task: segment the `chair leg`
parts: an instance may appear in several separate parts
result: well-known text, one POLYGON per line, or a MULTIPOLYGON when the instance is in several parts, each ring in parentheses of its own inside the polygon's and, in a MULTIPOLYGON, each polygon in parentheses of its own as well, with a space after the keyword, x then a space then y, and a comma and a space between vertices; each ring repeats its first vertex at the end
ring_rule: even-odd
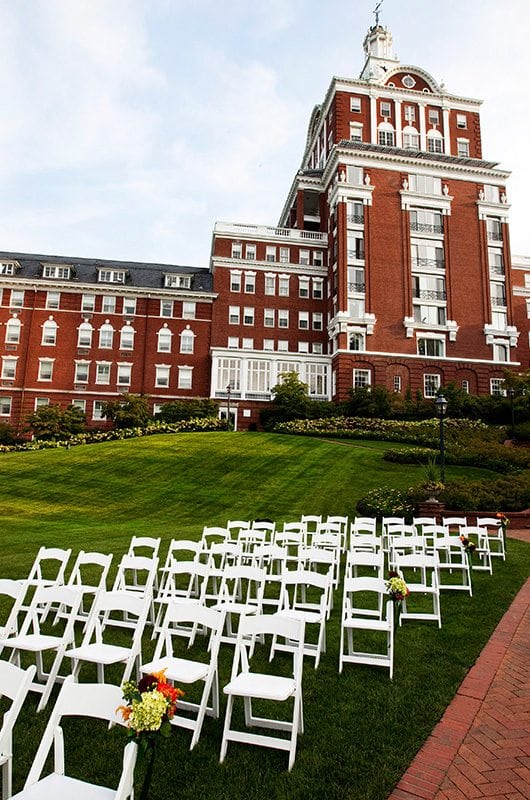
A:
POLYGON ((2 800, 7 800, 11 797, 12 793, 12 759, 9 757, 5 764, 2 765, 2 800))
POLYGON ((228 734, 230 731, 230 725, 233 707, 234 699, 232 695, 229 695, 228 697, 225 720, 220 754, 220 763, 223 763, 226 755, 228 743, 228 734))

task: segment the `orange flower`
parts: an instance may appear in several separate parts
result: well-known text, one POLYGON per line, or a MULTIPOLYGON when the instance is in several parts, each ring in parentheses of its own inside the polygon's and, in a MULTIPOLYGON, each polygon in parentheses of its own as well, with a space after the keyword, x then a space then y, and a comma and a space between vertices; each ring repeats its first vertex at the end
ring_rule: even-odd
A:
POLYGON ((128 706, 119 706, 116 710, 116 712, 120 712, 124 721, 128 720, 132 712, 132 708, 128 706))

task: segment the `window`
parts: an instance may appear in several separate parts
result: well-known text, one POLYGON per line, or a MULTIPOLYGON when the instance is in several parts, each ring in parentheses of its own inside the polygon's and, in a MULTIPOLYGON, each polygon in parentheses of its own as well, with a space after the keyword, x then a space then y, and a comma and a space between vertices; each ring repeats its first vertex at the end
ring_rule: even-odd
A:
POLYGON ((188 367, 178 367, 178 389, 192 389, 192 368, 188 367))
POLYGON ((123 299, 123 314, 127 316, 132 316, 136 314, 136 298, 131 298, 127 297, 123 299))
POLYGON ((244 307, 243 312, 243 325, 249 326, 254 325, 254 307, 244 307))
POLYGON ((130 386, 131 382, 132 364, 124 363, 119 363, 117 366, 117 386, 130 386))
POLYGON ((356 389, 368 387, 371 385, 371 373, 369 369, 353 369, 353 388, 356 389))
POLYGON ((240 324, 240 308, 235 306, 229 306, 229 324, 240 324))
POLYGON ((116 303, 116 296, 103 296, 102 303, 102 313, 115 313, 116 303))
POLYGON ((47 292, 46 299, 46 309, 59 309, 60 305, 60 298, 61 296, 59 292, 53 292, 49 291, 51 292, 47 292))
POLYGON ((254 339, 252 338, 243 338, 242 341, 242 349, 245 349, 250 350, 254 349, 254 339))
POLYGON ((274 309, 266 308, 264 311, 264 327, 274 327, 275 323, 275 313, 274 309))
POLYGON ((17 290, 11 289, 11 301, 10 303, 11 307, 23 307, 24 303, 24 290, 17 290))
POLYGON ((487 228, 487 237, 489 241, 502 242, 502 229, 500 219, 496 218, 488 218, 486 222, 487 228))
POLYGON ((363 185, 364 179, 364 172, 362 167, 354 166, 348 166, 346 172, 347 170, 347 183, 354 185, 359 186, 363 185))
POLYGON ((278 340, 277 343, 277 348, 278 352, 288 352, 289 348, 289 344, 288 340, 278 340))
POLYGON ((352 351, 365 351, 365 337, 364 333, 360 332, 354 332, 350 334, 349 341, 349 349, 352 351))
POLYGON ((240 363, 239 359, 233 358, 221 358, 218 363, 217 380, 217 386, 221 392, 225 395, 227 386, 231 387, 232 392, 240 392, 240 363))
POLYGON ((67 266, 51 265, 45 264, 43 266, 43 270, 42 274, 44 278, 48 278, 68 280, 71 275, 71 268, 67 266))
POLYGON ((111 362, 96 362, 96 384, 110 384, 110 378, 111 362))
POLYGON ((409 105, 405 105, 404 110, 404 119, 409 123, 415 122, 416 116, 416 111, 414 106, 409 105))
POLYGON ((436 374, 424 374, 423 378, 424 388, 424 398, 434 398, 437 394, 440 387, 440 375, 436 374))
POLYGON ((485 200, 489 202, 500 203, 500 192, 498 186, 488 185, 484 185, 484 192, 485 200))
POLYGON ((113 344, 113 339, 114 329, 110 324, 106 323, 100 327, 99 332, 99 348, 106 349, 112 348, 113 344))
POLYGON ((316 266, 323 266, 323 251, 313 251, 313 265, 316 266))
POLYGON ((240 271, 233 271, 233 269, 230 273, 230 291, 235 292, 241 292, 242 274, 240 271))
POLYGON ((428 152, 435 153, 444 153, 444 143, 443 138, 438 131, 432 131, 427 136, 427 146, 428 152))
POLYGON ((121 350, 132 350, 134 347, 134 340, 135 330, 131 325, 127 324, 121 328, 120 335, 120 346, 119 344, 121 350))
POLYGON ((12 407, 12 397, 0 397, 0 416, 10 416, 12 407))
POLYGON ((313 278, 312 285, 312 293, 314 299, 323 299, 323 279, 313 278))
POLYGON ((459 129, 463 129, 463 130, 467 129, 467 118, 465 114, 461 113, 457 113, 456 118, 456 127, 459 129))
POLYGON ((279 283, 278 292, 279 296, 289 296, 289 276, 281 275, 279 278, 279 283))
POLYGON ((272 339, 263 339, 263 350, 268 351, 273 351, 274 349, 274 340, 272 339))
POLYGON ((165 388, 169 387, 170 370, 170 366, 164 365, 157 365, 155 368, 155 386, 161 388, 165 388))
POLYGON ((507 315, 506 311, 492 310, 492 325, 496 330, 501 331, 505 331, 507 324, 507 315))
POLYGON ((94 312, 95 306, 95 294, 83 294, 81 301, 81 310, 87 312, 94 312))
POLYGON ((492 307, 501 306, 503 307, 506 306, 506 293, 505 284, 500 282, 490 282, 491 301, 492 307))
POLYGON ((234 242, 231 246, 231 257, 235 259, 241 259, 242 257, 242 244, 238 242, 234 242))
POLYGON ((0 275, 15 275, 15 264, 12 262, 0 262, 0 275))
POLYGON ((396 394, 401 392, 402 384, 401 376, 399 375, 394 375, 393 378, 393 390, 396 394))
POLYGON ((2 357, 2 367, 1 378, 4 379, 10 380, 15 378, 18 358, 12 357, 2 357))
POLYGON ((39 365, 38 380, 45 381, 51 381, 53 376, 54 359, 39 359, 39 365))
POLYGON ((157 332, 157 352, 171 352, 171 345, 172 333, 167 327, 167 322, 165 326, 157 332))
POLYGON ((78 409, 84 413, 86 412, 86 401, 85 399, 77 398, 73 398, 70 404, 73 407, 78 409))
POLYGON ((310 251, 305 249, 301 249, 299 252, 299 264, 302 265, 306 265, 306 266, 310 265, 310 251))
POLYGON ((238 349, 239 347, 239 338, 237 337, 228 337, 228 345, 227 343, 228 348, 233 349, 238 349))
POLYGON ((361 97, 351 96, 350 99, 350 111, 354 113, 360 113, 361 111, 361 97))
POLYGON ((57 323, 52 319, 50 319, 44 323, 42 327, 42 345, 55 346, 57 338, 57 323))
POLYGON ((313 330, 321 331, 323 328, 323 314, 320 312, 313 312, 312 317, 312 324, 313 330))
POLYGON ((387 118, 391 116, 391 106, 390 102, 385 101, 381 101, 380 106, 380 112, 382 117, 386 117, 387 118))
POLYGON ((169 300, 160 300, 160 317, 171 318, 173 315, 173 301, 169 300))
POLYGON ((6 327, 5 344, 19 344, 20 340, 21 330, 21 324, 20 320, 15 317, 11 319, 7 322, 6 327))
POLYGON ((37 410, 42 407, 49 406, 50 402, 49 398, 41 397, 36 397, 34 406, 35 410, 37 410))
POLYGON ((353 259, 358 260, 362 260, 365 258, 364 241, 364 234, 360 232, 355 233, 349 233, 347 239, 347 255, 349 262, 353 259))
POLYGON ((298 352, 301 353, 309 353, 309 342, 303 341, 298 341, 298 352))
POLYGON ((395 133, 393 128, 389 124, 388 126, 383 124, 379 127, 378 132, 378 141, 379 145, 386 146, 391 146, 391 147, 395 145, 395 133))
POLYGON ((192 275, 166 274, 164 277, 164 284, 165 288, 170 288, 187 289, 191 288, 192 275))
POLYGON ((194 344, 195 334, 190 330, 183 330, 180 335, 180 353, 184 353, 191 354, 194 352, 194 344))
POLYGON ((84 361, 76 361, 75 364, 74 382, 78 384, 84 384, 88 383, 89 375, 89 370, 90 362, 84 361))
POLYGON ((403 148, 408 149, 419 150, 420 145, 420 141, 418 132, 413 127, 407 126, 403 131, 403 148))
POLYGON ((469 157, 470 153, 469 145, 469 141, 464 139, 457 139, 457 153, 458 157, 469 157))
POLYGON ((307 378, 308 392, 310 396, 319 396, 321 397, 327 395, 327 372, 325 364, 310 364, 307 365, 307 378))
POLYGON ((350 122, 350 141, 363 141, 363 124, 355 122, 350 122))
POLYGON ((431 125, 438 125, 439 123, 439 111, 436 109, 429 109, 428 114, 428 120, 431 125))
POLYGON ((305 330, 309 329, 309 312, 305 311, 300 311, 298 314, 298 328, 301 329, 305 329, 305 330))
POLYGON ((418 354, 423 356, 438 357, 443 357, 445 354, 445 341, 440 339, 418 338, 417 342, 418 350, 418 354))
POLYGON ((196 301, 183 301, 182 308, 182 319, 195 319, 196 315, 196 301))
POLYGON ((256 245, 254 244, 247 244, 245 248, 245 256, 246 260, 255 260, 256 258, 256 245))
POLYGON ((277 250, 276 246, 267 245, 266 248, 266 261, 271 262, 275 262, 276 260, 276 256, 277 250))
POLYGON ((79 324, 78 331, 78 339, 77 346, 84 348, 91 347, 92 343, 93 328, 91 324, 87 322, 79 324))
POLYGON ((414 319, 417 324, 421 324, 431 326, 446 325, 446 310, 445 306, 428 305, 420 304, 413 304, 414 319))
POLYGON ((289 310, 283 309, 278 309, 278 327, 283 328, 289 328, 289 310))
POLYGON ((104 412, 105 401, 94 401, 93 406, 93 420, 102 420, 106 419, 104 412))
POLYGON ((509 346, 504 343, 493 343, 493 360, 497 362, 509 362, 509 346))
POLYGON ((276 276, 273 274, 265 274, 265 294, 270 296, 275 295, 276 291, 276 276))
POLYGON ((289 263, 290 261, 290 249, 287 247, 280 247, 280 263, 289 263))
POLYGON ((98 274, 98 282, 105 283, 115 283, 124 284, 126 277, 126 270, 99 269, 98 274))
POLYGON ((264 394, 268 396, 270 384, 270 362, 267 360, 249 360, 247 370, 247 391, 254 394, 264 394))
POLYGON ((470 392, 470 384, 469 380, 465 379, 463 379, 461 383, 461 386, 462 390, 465 394, 469 394, 470 392))
POLYGON ((441 212, 428 209, 411 209, 410 214, 410 229, 415 232, 426 233, 443 234, 443 217, 441 212))
POLYGON ((409 174, 409 187, 410 191, 426 195, 442 195, 442 185, 441 178, 426 175, 414 174, 409 174))
POLYGON ((312 347, 312 353, 315 354, 322 355, 323 353, 323 344, 320 342, 313 342, 312 347))
POLYGON ((299 282, 299 298, 309 298, 309 288, 310 280, 308 277, 304 277, 300 276, 298 280, 299 282))
POLYGON ((256 273, 252 272, 245 272, 244 291, 246 293, 255 293, 256 273))
POLYGON ((497 396, 506 396, 506 391, 504 387, 504 378, 490 378, 490 394, 497 396))

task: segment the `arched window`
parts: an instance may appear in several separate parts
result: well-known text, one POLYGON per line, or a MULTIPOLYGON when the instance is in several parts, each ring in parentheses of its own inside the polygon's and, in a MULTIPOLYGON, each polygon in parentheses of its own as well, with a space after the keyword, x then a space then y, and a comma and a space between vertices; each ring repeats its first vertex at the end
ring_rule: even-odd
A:
POLYGON ((437 129, 433 129, 428 132, 427 137, 427 148, 429 152, 434 153, 444 153, 444 142, 442 134, 437 129))
POLYGON ((416 128, 410 125, 408 125, 403 128, 402 134, 403 138, 403 147, 407 149, 420 150, 420 141, 419 134, 416 128))
POLYGON ((78 330, 78 347, 91 347, 92 341, 93 329, 92 325, 88 322, 84 322, 79 325, 78 330))
POLYGON ((120 333, 120 350, 132 350, 134 347, 134 341, 135 331, 131 324, 126 324, 121 328, 120 333))
POLYGON ((51 318, 45 322, 42 327, 42 345, 56 345, 57 335, 57 323, 51 318))
POLYGON ((378 144, 386 146, 395 146, 395 132, 393 126, 389 123, 385 122, 378 125, 378 144))
POLYGON ((157 335, 158 339, 157 350, 159 352, 171 352, 171 346, 172 332, 168 329, 167 324, 158 331, 157 335))
POLYGON ((365 338, 363 333, 359 332, 354 332, 350 334, 349 343, 349 349, 352 351, 365 351, 365 338))
POLYGON ((5 340, 6 344, 18 344, 20 341, 21 327, 21 323, 18 318, 14 317, 7 322, 6 327, 6 331, 5 340))
POLYGON ((108 320, 99 328, 99 347, 104 349, 108 349, 112 348, 113 344, 113 337, 114 331, 113 326, 109 324, 108 320))
POLYGON ((194 344, 195 334, 191 330, 187 329, 182 331, 180 335, 181 340, 180 345, 180 352, 190 354, 194 352, 194 344))

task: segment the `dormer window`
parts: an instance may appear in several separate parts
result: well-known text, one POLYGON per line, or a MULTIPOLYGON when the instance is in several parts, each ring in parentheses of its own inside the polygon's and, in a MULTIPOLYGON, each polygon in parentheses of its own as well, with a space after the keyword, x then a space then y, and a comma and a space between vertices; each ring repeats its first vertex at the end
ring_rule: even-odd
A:
POLYGON ((167 274, 165 276, 164 284, 165 288, 191 289, 191 275, 167 274))
POLYGON ((103 283, 111 283, 124 284, 126 280, 127 272, 126 270, 107 269, 100 269, 98 272, 98 282, 103 283))
POLYGON ((71 267, 67 266, 56 265, 50 264, 44 264, 43 267, 43 273, 42 271, 43 278, 52 279, 56 279, 69 280, 71 276, 71 267))
POLYGON ((16 266, 14 262, 0 262, 0 275, 14 275, 16 270, 16 266))

